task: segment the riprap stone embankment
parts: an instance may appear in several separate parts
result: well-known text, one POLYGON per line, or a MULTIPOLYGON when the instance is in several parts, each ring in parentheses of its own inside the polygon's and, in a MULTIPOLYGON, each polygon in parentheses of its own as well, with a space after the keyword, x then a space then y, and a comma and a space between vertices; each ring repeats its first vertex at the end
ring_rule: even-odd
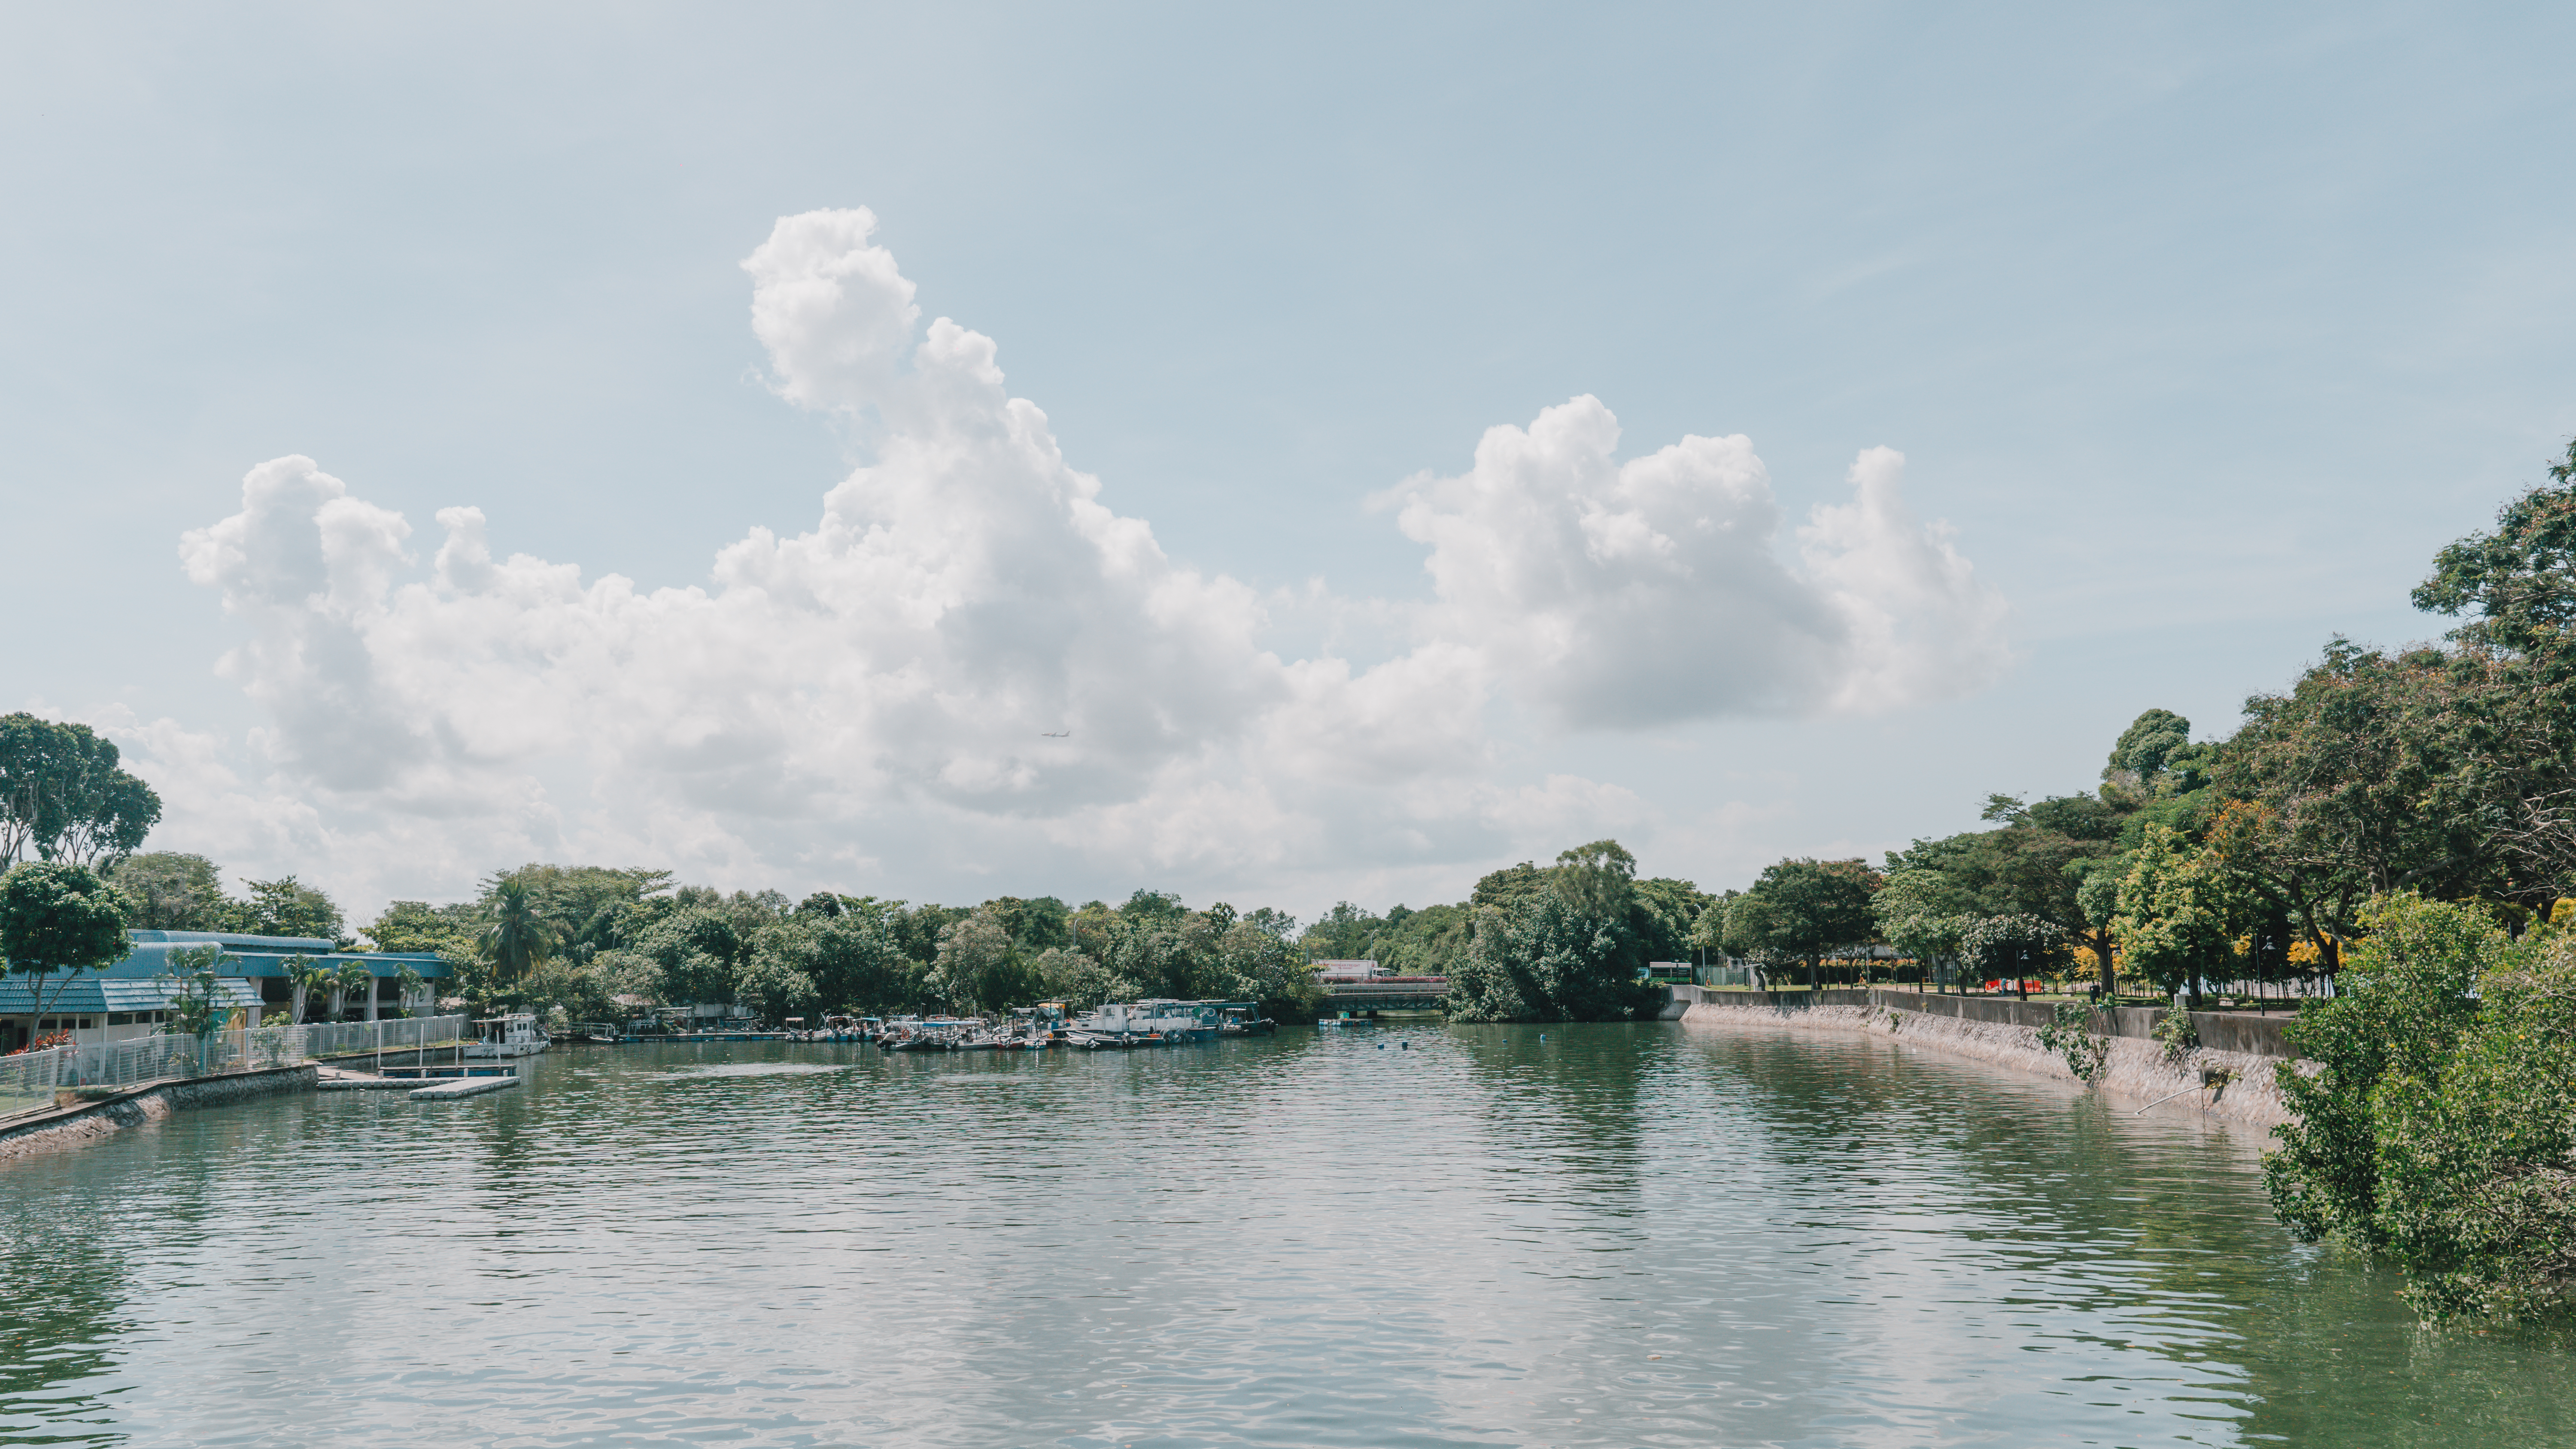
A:
POLYGON ((167 1117, 172 1111, 220 1104, 282 1092, 313 1089, 318 1069, 306 1064, 154 1084, 102 1100, 37 1113, 0 1126, 0 1161, 64 1147, 78 1146, 121 1130, 167 1117))

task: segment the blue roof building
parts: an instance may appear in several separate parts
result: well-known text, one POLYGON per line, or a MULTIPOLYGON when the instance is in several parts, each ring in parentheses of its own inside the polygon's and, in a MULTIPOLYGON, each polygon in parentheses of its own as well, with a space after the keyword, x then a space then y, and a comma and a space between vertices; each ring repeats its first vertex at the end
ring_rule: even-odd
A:
MULTIPOLYGON (((372 1020, 392 1008, 422 1013, 434 1006, 438 981, 451 973, 435 953, 337 951, 329 940, 213 932, 131 931, 129 955, 102 972, 83 971, 38 978, 16 973, 0 979, 0 1051, 24 1046, 29 1016, 37 1011, 39 992, 47 999, 40 1033, 68 1031, 85 1046, 150 1034, 158 1029, 178 984, 169 957, 176 952, 214 944, 225 953, 218 967, 218 988, 227 1006, 242 1014, 244 1025, 258 1025, 263 1014, 280 1020, 291 1007, 292 991, 284 964, 295 955, 313 958, 334 969, 351 960, 366 965, 376 989, 354 993, 343 1007, 349 1019, 372 1020), (410 1000, 404 999, 401 985, 405 966, 426 982, 410 1000)), ((329 1003, 307 999, 306 1017, 316 1017, 329 1003)))

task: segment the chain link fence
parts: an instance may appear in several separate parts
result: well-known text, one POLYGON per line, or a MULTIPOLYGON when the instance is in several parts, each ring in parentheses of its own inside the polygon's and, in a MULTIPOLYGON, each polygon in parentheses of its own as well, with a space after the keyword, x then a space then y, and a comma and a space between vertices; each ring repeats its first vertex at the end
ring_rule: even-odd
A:
POLYGON ((65 1083, 65 1064, 78 1056, 73 1048, 56 1048, 0 1057, 0 1119, 53 1105, 54 1093, 65 1083))
POLYGON ((468 1023, 463 1015, 347 1023, 267 1026, 193 1036, 160 1034, 101 1044, 66 1046, 0 1058, 0 1119, 53 1106, 58 1092, 70 1088, 125 1088, 167 1079, 198 1077, 292 1065, 318 1057, 432 1049, 459 1042, 468 1023))

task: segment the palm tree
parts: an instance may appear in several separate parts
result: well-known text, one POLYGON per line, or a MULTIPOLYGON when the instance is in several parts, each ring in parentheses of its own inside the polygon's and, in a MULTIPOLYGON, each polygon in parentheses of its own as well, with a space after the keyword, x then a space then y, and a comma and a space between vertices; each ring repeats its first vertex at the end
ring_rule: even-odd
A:
POLYGON ((300 954, 285 957, 281 963, 282 971, 292 988, 290 1024, 300 1024, 304 1019, 308 996, 315 991, 326 989, 332 984, 332 970, 315 957, 300 954))
POLYGON ((554 926, 540 915, 535 894, 521 881, 504 879, 495 886, 490 899, 494 914, 493 924, 481 935, 480 942, 495 965, 496 977, 502 981, 517 981, 550 958, 557 940, 554 926))
POLYGON ((332 976, 332 1019, 336 1021, 345 1017, 348 998, 363 990, 371 999, 375 989, 375 978, 365 963, 355 960, 348 960, 341 963, 332 976))
MULTIPOLYGON (((406 963, 399 966, 397 976, 399 983, 400 1004, 395 1010, 396 1017, 408 1017, 420 1012, 418 1001, 427 980, 412 966, 406 963)), ((436 1003, 434 999, 427 1003, 429 1015, 436 1015, 436 1003)))

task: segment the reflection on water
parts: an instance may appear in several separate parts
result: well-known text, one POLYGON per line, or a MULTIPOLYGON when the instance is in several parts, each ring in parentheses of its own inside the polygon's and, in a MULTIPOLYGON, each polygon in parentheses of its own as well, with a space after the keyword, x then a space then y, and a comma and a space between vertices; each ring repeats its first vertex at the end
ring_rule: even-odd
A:
POLYGON ((372 1092, 298 1097, 185 1114, 86 1149, 0 1168, 0 1249, 11 1296, 0 1352, 0 1440, 140 1445, 1071 1444, 2485 1445, 2568 1441, 2569 1344, 2537 1335, 2415 1332, 2382 1278, 2283 1236, 2261 1205, 2256 1134, 2170 1113, 2134 1118, 2060 1087, 1876 1041, 1646 1025, 1309 1033, 1159 1052, 894 1055, 835 1045, 589 1048, 548 1054, 524 1090, 435 1105, 372 1092))

